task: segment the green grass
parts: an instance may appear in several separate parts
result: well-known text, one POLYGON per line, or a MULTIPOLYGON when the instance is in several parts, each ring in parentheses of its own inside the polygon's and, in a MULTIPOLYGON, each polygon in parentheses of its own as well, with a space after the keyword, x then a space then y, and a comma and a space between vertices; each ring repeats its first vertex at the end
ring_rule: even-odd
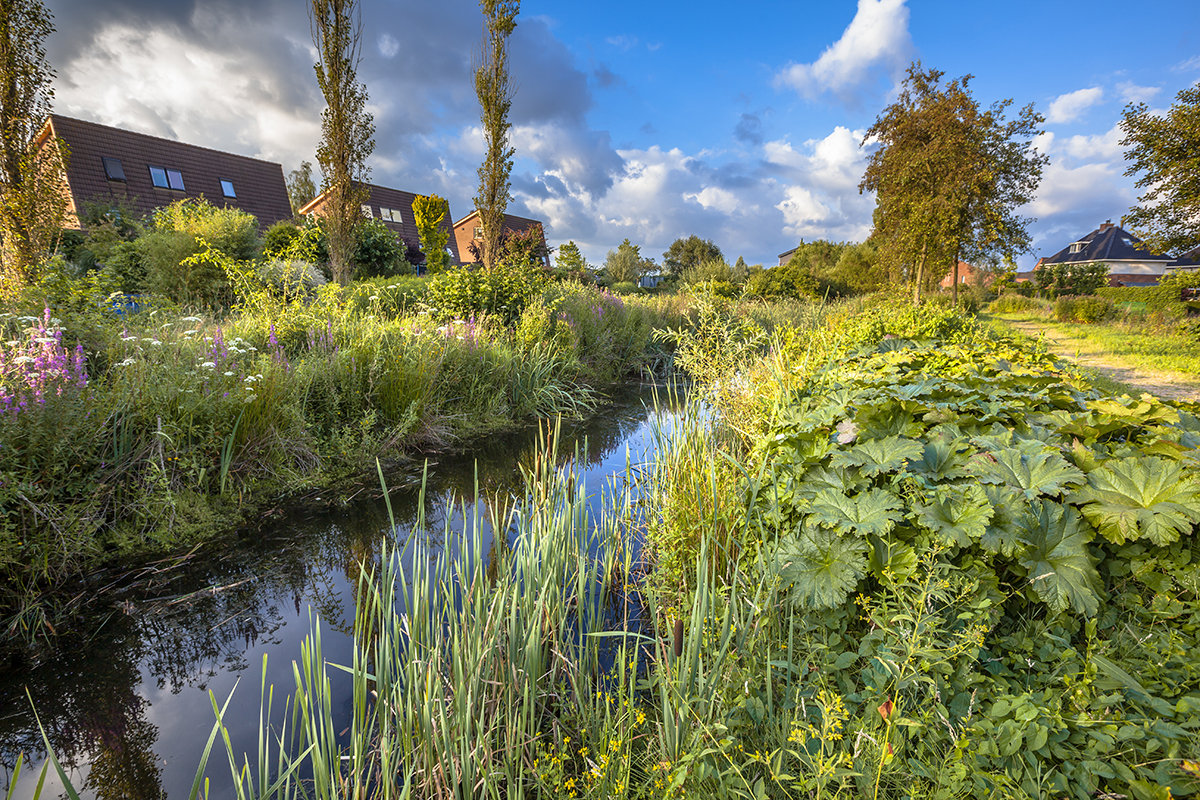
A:
POLYGON ((1175 373, 1186 381, 1200 384, 1200 336, 1186 328, 1181 329, 1174 323, 1152 324, 1138 315, 1132 314, 1123 319, 1089 325, 1059 322, 1039 314, 1002 314, 983 317, 1004 324, 1012 322, 1031 322, 1059 333, 1066 338, 1061 347, 1066 356, 1087 355, 1110 358, 1118 365, 1127 364, 1145 370, 1158 372, 1175 373))

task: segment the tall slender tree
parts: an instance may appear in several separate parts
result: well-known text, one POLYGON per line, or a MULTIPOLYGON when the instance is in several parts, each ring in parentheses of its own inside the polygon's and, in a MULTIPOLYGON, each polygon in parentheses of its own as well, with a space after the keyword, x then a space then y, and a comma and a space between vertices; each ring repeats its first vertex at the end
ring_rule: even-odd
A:
POLYGON ((316 198, 316 187, 312 177, 312 165, 308 160, 303 160, 299 168, 290 172, 285 181, 293 216, 298 216, 300 209, 316 198))
POLYGON ((515 149, 510 146, 508 114, 515 91, 509 69, 508 38, 516 26, 516 18, 519 12, 519 0, 479 0, 484 16, 483 40, 479 64, 475 72, 475 86, 481 109, 481 121, 487 151, 478 172, 480 181, 475 203, 482 230, 481 259, 484 266, 490 268, 499 257, 502 243, 504 214, 510 195, 510 177, 515 149))
POLYGON ((321 60, 313 66, 327 105, 322 115, 322 138, 317 150, 317 158, 323 174, 323 190, 326 194, 325 212, 326 232, 331 269, 336 280, 344 286, 352 278, 357 241, 356 229, 368 191, 362 184, 370 176, 366 161, 375 147, 373 117, 366 109, 367 95, 365 86, 358 82, 356 71, 361 59, 361 18, 353 0, 311 0, 310 23, 313 41, 321 60))
POLYGON ((944 274, 962 256, 979 260, 993 260, 1029 250, 1030 240, 1026 227, 1031 220, 1018 216, 1015 210, 1032 199, 1047 159, 1035 151, 1031 141, 1043 119, 1029 104, 1014 120, 1005 122, 1004 110, 1012 101, 997 102, 983 112, 969 92, 970 75, 942 85, 943 71, 921 69, 919 62, 911 65, 898 100, 887 108, 868 131, 863 143, 877 141, 881 145, 871 157, 859 189, 878 193, 873 240, 878 244, 882 268, 904 274, 913 282, 913 301, 918 302, 924 284, 944 274))
POLYGON ((44 41, 54 30, 53 15, 39 0, 0 0, 0 173, 0 266, 6 287, 15 288, 34 279, 40 259, 52 249, 63 226, 67 203, 63 187, 63 169, 68 155, 65 143, 57 140, 37 141, 49 115, 54 92, 51 83, 56 73, 46 59, 44 41))

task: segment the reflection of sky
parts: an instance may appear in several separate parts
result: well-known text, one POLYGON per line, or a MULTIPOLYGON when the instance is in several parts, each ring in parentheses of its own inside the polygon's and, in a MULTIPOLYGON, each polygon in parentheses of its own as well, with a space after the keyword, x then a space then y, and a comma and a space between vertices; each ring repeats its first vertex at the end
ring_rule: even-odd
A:
MULTIPOLYGON (((106 777, 118 763, 136 787, 115 796, 156 794, 156 782, 170 798, 186 798, 214 719, 209 691, 220 706, 234 692, 225 721, 239 761, 258 752, 261 667, 266 656, 266 686, 274 686, 275 724, 283 721, 282 709, 294 694, 293 660, 298 660, 312 620, 321 617, 323 654, 330 663, 349 664, 357 561, 377 556, 379 543, 389 526, 383 499, 360 500, 346 509, 296 509, 270 528, 243 537, 148 593, 141 586, 127 594, 135 613, 120 613, 91 640, 49 660, 34 672, 0 678, 0 699, 7 705, 28 705, 20 685, 31 684, 36 702, 58 751, 75 755, 66 765, 74 786, 81 788, 101 751, 107 752, 106 777), (127 720, 104 719, 106 705, 92 697, 134 692, 146 705, 123 713, 143 719, 158 733, 140 753, 121 733, 135 727, 127 720), (116 665, 112 686, 88 684, 89 662, 116 665), (233 585, 217 594, 202 590, 233 585), (92 720, 79 726, 80 715, 92 720)), ((422 513, 431 539, 438 540, 449 530, 449 547, 459 549, 477 509, 463 498, 473 497, 476 483, 485 498, 522 493, 520 465, 531 469, 544 438, 535 432, 492 438, 467 454, 430 463, 424 505, 420 501, 421 469, 389 477, 390 497, 401 542, 422 513)), ((586 485, 591 513, 597 514, 616 481, 625 480, 627 464, 637 470, 655 446, 651 419, 670 420, 671 413, 647 411, 654 399, 647 393, 630 393, 586 423, 563 423, 558 446, 559 464, 579 453, 577 466, 586 485)), ((30 716, 19 707, 0 710, 0 758, 9 768, 17 750, 34 748, 39 736, 30 716)), ((231 796, 232 781, 223 747, 216 742, 207 769, 213 799, 231 796)), ((21 800, 31 797, 40 761, 25 768, 14 797, 21 800)), ((333 669, 328 674, 335 688, 342 683, 340 718, 349 716, 349 677, 333 669)), ((113 797, 112 792, 88 785, 83 798, 113 797)), ((7 787, 6 773, 0 773, 0 793, 7 787)), ((488 502, 478 511, 486 526, 488 502)), ((55 777, 50 796, 62 792, 55 777)))

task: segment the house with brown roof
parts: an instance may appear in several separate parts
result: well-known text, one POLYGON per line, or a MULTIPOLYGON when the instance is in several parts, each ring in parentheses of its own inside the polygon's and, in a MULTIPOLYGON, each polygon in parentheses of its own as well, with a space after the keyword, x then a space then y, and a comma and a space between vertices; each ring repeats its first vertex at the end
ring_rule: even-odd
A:
POLYGON ((60 138, 69 148, 66 175, 69 224, 78 228, 79 213, 87 202, 109 203, 121 198, 142 215, 181 199, 203 197, 216 206, 233 207, 255 215, 261 228, 292 217, 285 181, 280 164, 95 123, 51 114, 39 134, 38 147, 60 138))
MULTIPOLYGON (((412 248, 419 249, 420 239, 413 212, 413 202, 419 195, 415 193, 369 184, 359 184, 368 190, 368 198, 362 205, 363 217, 381 220, 385 226, 412 248)), ((447 201, 447 213, 440 226, 448 233, 447 247, 454 263, 461 263, 460 252, 447 201)), ((324 216, 327 211, 328 192, 323 192, 299 210, 299 214, 324 216)))
MULTIPOLYGON (((988 285, 994 280, 993 276, 964 261, 958 260, 958 283, 960 287, 968 285, 988 285)), ((941 281, 939 285, 941 289, 951 289, 954 285, 954 270, 952 269, 941 281)))
MULTIPOLYGON (((454 235, 463 263, 474 263, 475 257, 470 250, 472 243, 478 248, 482 238, 482 228, 478 210, 476 209, 453 225, 454 235)), ((503 229, 505 233, 522 233, 534 227, 541 233, 543 241, 545 241, 544 227, 541 221, 508 214, 504 214, 503 229)), ((550 269, 550 261, 548 253, 544 258, 544 267, 550 269)))

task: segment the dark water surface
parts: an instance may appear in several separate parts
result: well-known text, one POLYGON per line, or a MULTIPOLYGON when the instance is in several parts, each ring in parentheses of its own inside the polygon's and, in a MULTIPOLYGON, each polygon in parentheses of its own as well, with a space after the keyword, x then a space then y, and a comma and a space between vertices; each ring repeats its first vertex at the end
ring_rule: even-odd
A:
MULTIPOLYGON (((226 722, 235 750, 256 761, 262 659, 267 658, 266 681, 274 686, 277 709, 295 690, 292 667, 312 621, 320 617, 325 658, 332 663, 350 663, 355 589, 360 561, 376 557, 389 528, 384 500, 375 492, 361 495, 344 508, 296 509, 230 541, 203 547, 189 557, 136 566, 137 580, 128 579, 83 634, 63 635, 54 652, 31 669, 0 662, 0 797, 8 790, 18 752, 33 758, 14 788, 16 800, 31 798, 45 751, 26 693, 27 689, 61 764, 83 798, 186 799, 214 719, 209 692, 222 704, 237 684, 226 722)), ((520 465, 531 466, 540 446, 537 428, 515 435, 489 438, 464 455, 430 461, 423 507, 419 471, 389 478, 398 538, 405 536, 423 512, 431 535, 442 535, 449 512, 452 532, 463 532, 462 512, 446 509, 467 500, 466 517, 471 518, 476 479, 483 497, 523 493, 520 465)), ((586 423, 564 423, 557 447, 562 462, 587 443, 586 462, 577 464, 597 508, 610 475, 625 481, 627 460, 637 468, 653 451, 652 426, 673 411, 655 411, 651 390, 624 391, 586 423)), ((232 784, 224 750, 218 742, 208 765, 212 798, 230 797, 232 784)), ((60 797, 62 783, 51 774, 41 797, 60 797)), ((347 716, 350 704, 348 677, 340 701, 347 716)))

